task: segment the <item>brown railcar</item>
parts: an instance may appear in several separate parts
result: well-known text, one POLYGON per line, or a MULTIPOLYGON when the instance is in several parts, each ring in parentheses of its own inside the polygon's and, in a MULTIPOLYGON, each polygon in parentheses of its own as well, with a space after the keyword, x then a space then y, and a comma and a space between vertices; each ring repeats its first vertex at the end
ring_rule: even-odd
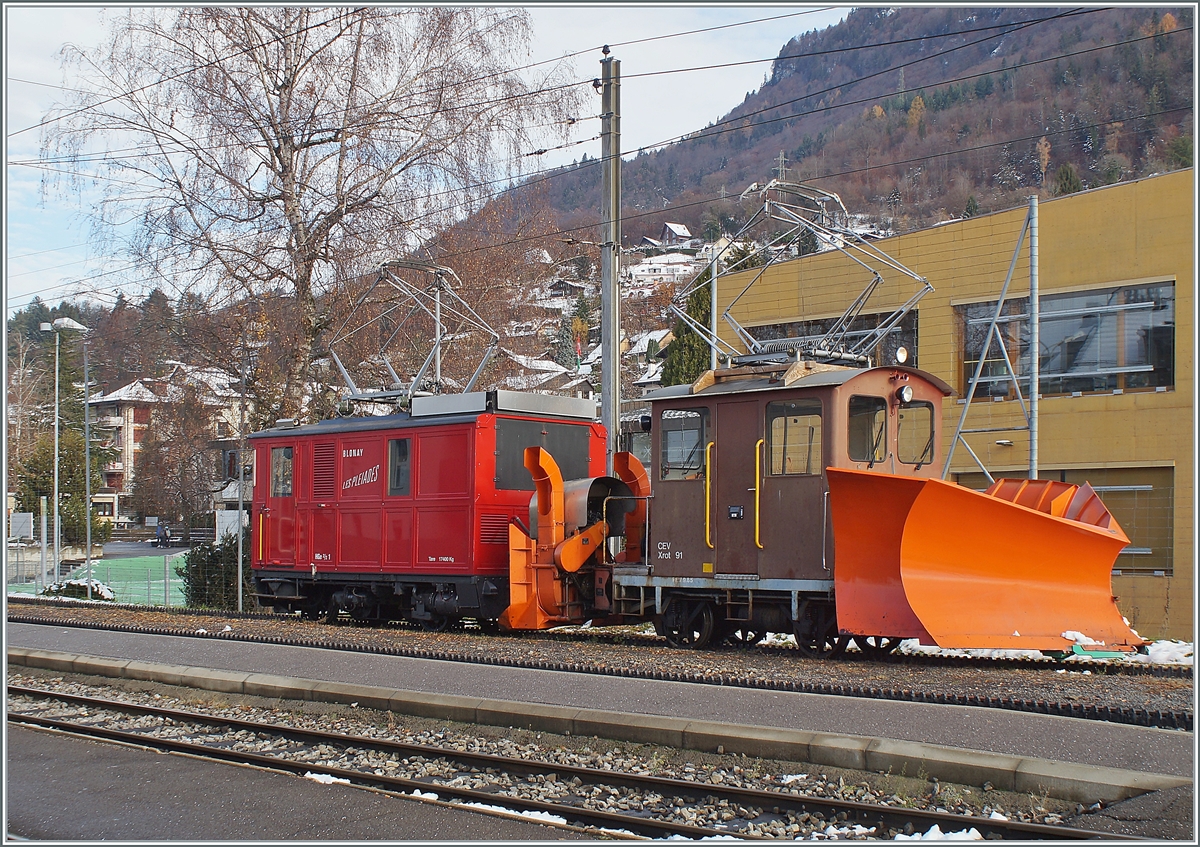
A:
POLYGON ((653 493, 645 562, 616 568, 613 575, 619 610, 633 615, 653 608, 661 631, 673 642, 701 645, 726 636, 754 640, 769 631, 794 631, 803 647, 820 654, 838 648, 832 593, 835 553, 826 468, 836 467, 928 478, 940 472, 941 404, 951 387, 930 374, 908 367, 853 369, 800 363, 788 367, 740 368, 714 372, 693 386, 674 386, 650 393, 652 445, 650 475, 653 493))

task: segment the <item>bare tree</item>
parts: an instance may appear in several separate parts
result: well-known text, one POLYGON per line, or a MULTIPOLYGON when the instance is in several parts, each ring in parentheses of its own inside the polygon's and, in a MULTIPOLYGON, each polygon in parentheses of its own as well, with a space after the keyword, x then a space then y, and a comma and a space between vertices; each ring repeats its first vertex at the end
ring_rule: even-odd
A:
POLYGON ((16 464, 21 463, 32 451, 39 433, 45 429, 45 420, 53 414, 52 410, 48 411, 46 399, 47 392, 46 383, 52 383, 52 367, 48 371, 41 364, 34 344, 25 338, 18 336, 11 340, 9 358, 6 412, 9 457, 16 464))
POLYGON ((167 387, 165 398, 153 408, 149 433, 136 457, 132 496, 134 509, 141 515, 158 515, 170 522, 182 521, 185 533, 211 506, 212 494, 219 479, 217 454, 211 444, 215 436, 211 403, 195 385, 167 387))
POLYGON ((565 81, 561 67, 536 68, 536 79, 514 67, 524 61, 530 22, 523 10, 474 7, 366 8, 207 7, 135 9, 112 21, 110 39, 93 53, 71 49, 64 58, 80 93, 49 116, 43 136, 43 156, 93 169, 98 152, 106 195, 96 212, 97 235, 123 245, 150 274, 178 285, 228 290, 232 300, 273 294, 289 303, 281 312, 289 347, 274 415, 298 416, 326 318, 323 305, 339 283, 414 247, 486 197, 492 178, 513 176, 534 136, 565 127, 583 88, 565 81))

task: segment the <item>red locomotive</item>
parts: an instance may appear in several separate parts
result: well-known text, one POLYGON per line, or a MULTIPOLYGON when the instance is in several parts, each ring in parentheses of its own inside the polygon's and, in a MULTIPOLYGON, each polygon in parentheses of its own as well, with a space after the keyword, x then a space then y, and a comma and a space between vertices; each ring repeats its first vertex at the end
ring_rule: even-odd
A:
POLYGON ((312 618, 345 610, 358 619, 410 619, 436 630, 464 616, 494 622, 508 604, 508 526, 513 520, 526 521, 533 483, 521 460, 525 446, 543 446, 560 456, 571 477, 602 475, 605 462, 603 429, 595 423, 593 401, 496 391, 484 393, 413 398, 411 414, 330 420, 303 427, 283 425, 254 435, 257 471, 252 514, 252 567, 260 601, 278 610, 299 611, 312 618))
POLYGON ((1110 594, 1109 570, 1127 539, 1090 489, 1037 479, 976 492, 938 480, 945 382, 906 366, 855 368, 796 361, 709 371, 696 384, 664 388, 649 394, 649 469, 627 452, 614 456, 614 477, 605 476, 605 440, 591 401, 498 391, 413 399, 411 414, 332 421, 257 433, 252 563, 261 603, 282 610, 335 616, 343 609, 359 619, 409 619, 437 629, 466 617, 520 631, 591 621, 606 624, 651 620, 672 644, 699 647, 724 638, 755 642, 767 632, 791 632, 808 655, 836 655, 852 637, 866 650, 888 649, 904 637, 942 646, 1070 649, 1069 630, 1127 649, 1142 643, 1123 622, 1110 594))

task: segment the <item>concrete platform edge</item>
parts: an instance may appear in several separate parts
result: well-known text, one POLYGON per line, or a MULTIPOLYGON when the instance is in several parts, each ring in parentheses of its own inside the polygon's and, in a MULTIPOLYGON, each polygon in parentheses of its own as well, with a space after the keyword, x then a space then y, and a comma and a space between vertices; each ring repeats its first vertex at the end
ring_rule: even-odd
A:
POLYGON ((220 692, 291 700, 332 702, 417 716, 496 726, 509 726, 561 734, 581 735, 715 752, 735 753, 838 767, 917 776, 976 786, 989 782, 999 789, 1047 795, 1074 802, 1115 802, 1150 792, 1192 783, 1183 777, 1008 755, 915 742, 673 718, 403 690, 254 673, 232 672, 14 647, 7 648, 8 664, 57 671, 158 682, 220 692))

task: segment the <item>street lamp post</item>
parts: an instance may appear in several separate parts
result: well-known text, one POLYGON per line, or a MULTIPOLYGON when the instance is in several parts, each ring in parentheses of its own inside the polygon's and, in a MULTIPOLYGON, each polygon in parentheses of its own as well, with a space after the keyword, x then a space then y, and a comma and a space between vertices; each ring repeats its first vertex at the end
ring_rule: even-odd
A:
MULTIPOLYGON (((87 332, 89 328, 67 317, 56 318, 52 323, 42 322, 39 329, 44 332, 55 332, 55 407, 54 430, 53 485, 53 527, 54 549, 55 581, 58 579, 61 562, 61 539, 59 489, 59 431, 60 417, 59 384, 60 379, 59 368, 60 336, 62 330, 69 330, 87 332)), ((85 512, 90 528, 90 503, 87 503, 85 512)), ((90 458, 90 452, 85 440, 85 464, 90 458)), ((85 398, 85 416, 86 414, 86 396, 85 398)), ((88 552, 90 559, 90 548, 88 552)))

